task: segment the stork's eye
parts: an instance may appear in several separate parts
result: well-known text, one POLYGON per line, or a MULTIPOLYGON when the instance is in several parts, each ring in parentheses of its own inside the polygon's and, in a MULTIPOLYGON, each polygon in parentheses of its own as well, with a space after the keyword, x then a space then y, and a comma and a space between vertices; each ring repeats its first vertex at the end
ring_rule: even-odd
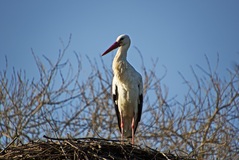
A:
POLYGON ((121 40, 120 41, 124 40, 124 37, 123 37, 119 39, 121 40))

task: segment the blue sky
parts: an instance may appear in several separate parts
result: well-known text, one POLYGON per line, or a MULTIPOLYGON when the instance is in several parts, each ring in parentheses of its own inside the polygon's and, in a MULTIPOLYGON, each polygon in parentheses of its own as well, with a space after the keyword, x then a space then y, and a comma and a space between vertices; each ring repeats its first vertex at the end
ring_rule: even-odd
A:
MULTIPOLYGON (((157 73, 160 77, 164 72, 164 65, 167 69, 167 75, 162 83, 167 85, 171 96, 178 95, 182 95, 185 90, 185 86, 177 71, 180 71, 188 80, 193 79, 190 70, 190 66, 194 67, 198 64, 206 68, 205 54, 207 55, 213 67, 219 54, 220 62, 218 71, 223 76, 227 76, 226 71, 227 68, 233 68, 234 64, 239 62, 239 1, 235 0, 223 1, 222 0, 198 1, 187 0, 181 1, 96 1, 71 1, 55 0, 48 1, 44 0, 32 1, 28 0, 18 1, 7 1, 1 0, 0 3, 0 70, 4 67, 5 61, 4 57, 7 56, 9 65, 19 69, 25 69, 29 78, 37 76, 37 69, 31 51, 31 47, 37 56, 45 55, 53 60, 57 58, 58 52, 62 47, 60 38, 67 43, 70 34, 72 34, 72 41, 67 55, 70 59, 74 57, 74 51, 83 55, 87 55, 92 59, 100 60, 100 55, 114 42, 118 35, 125 33, 130 35, 131 39, 131 47, 128 54, 128 61, 141 73, 141 62, 137 51, 132 46, 138 47, 143 55, 145 65, 148 69, 152 68, 152 60, 159 59, 157 73)), ((114 52, 102 58, 110 69, 114 52)), ((87 71, 88 67, 84 66, 83 70, 87 71)))

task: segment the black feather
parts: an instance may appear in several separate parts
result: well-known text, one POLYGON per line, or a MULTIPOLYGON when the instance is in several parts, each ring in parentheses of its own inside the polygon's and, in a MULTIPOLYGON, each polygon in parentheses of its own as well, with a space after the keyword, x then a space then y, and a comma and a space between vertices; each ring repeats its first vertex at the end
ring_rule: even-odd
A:
POLYGON ((113 94, 113 99, 115 108, 116 116, 117 114, 118 126, 121 133, 121 122, 119 110, 117 102, 118 100, 118 90, 116 85, 115 87, 115 94, 113 94))
POLYGON ((139 102, 138 106, 138 110, 137 121, 135 125, 134 134, 135 134, 138 124, 138 123, 141 119, 142 112, 143 102, 143 94, 139 95, 140 104, 139 102))

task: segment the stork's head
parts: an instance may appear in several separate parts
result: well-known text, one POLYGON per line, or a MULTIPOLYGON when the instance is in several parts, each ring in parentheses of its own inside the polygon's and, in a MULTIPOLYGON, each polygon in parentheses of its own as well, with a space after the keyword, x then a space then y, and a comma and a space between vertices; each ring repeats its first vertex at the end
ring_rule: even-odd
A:
POLYGON ((111 51, 117 48, 122 46, 123 47, 127 48, 127 50, 130 45, 130 41, 131 43, 129 36, 125 34, 121 34, 123 35, 118 36, 115 43, 108 48, 102 55, 103 56, 110 52, 111 51))

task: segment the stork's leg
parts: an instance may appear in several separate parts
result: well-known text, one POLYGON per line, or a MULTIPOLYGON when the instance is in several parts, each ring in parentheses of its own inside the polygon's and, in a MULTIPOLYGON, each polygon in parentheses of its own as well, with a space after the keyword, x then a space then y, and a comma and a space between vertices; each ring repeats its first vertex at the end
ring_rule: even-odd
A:
POLYGON ((124 116, 120 115, 121 117, 121 143, 123 143, 124 134, 122 133, 124 133, 124 129, 122 128, 124 128, 123 117, 124 116))
POLYGON ((132 144, 134 144, 134 126, 135 128, 134 123, 135 120, 133 116, 132 121, 131 127, 132 129, 132 144))

